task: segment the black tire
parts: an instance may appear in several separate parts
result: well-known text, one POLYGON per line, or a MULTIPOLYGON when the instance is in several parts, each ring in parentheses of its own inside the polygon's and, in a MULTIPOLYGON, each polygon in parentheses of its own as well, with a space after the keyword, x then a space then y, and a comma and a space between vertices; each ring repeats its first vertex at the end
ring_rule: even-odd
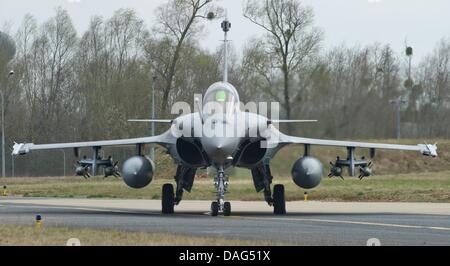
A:
POLYGON ((274 210, 274 214, 277 215, 285 215, 286 213, 285 191, 285 189, 284 185, 275 185, 274 188, 273 196, 274 204, 273 202, 274 210))
POLYGON ((225 202, 224 205, 224 210, 223 212, 224 216, 229 217, 227 216, 231 216, 231 203, 229 202, 225 202))
POLYGON ((217 202, 212 202, 211 207, 211 216, 215 217, 218 216, 219 212, 219 203, 217 202))
POLYGON ((165 214, 173 214, 174 212, 174 188, 172 184, 165 184, 162 189, 162 213, 165 214))

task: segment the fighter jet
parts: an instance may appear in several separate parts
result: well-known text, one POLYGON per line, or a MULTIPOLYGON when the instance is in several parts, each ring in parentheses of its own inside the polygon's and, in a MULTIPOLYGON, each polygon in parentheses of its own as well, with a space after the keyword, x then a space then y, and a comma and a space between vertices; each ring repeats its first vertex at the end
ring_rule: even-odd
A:
POLYGON ((358 169, 360 179, 372 175, 371 162, 363 158, 357 160, 356 149, 368 149, 374 158, 376 149, 415 151, 425 156, 437 157, 437 146, 428 144, 408 145, 400 145, 324 140, 290 136, 282 133, 276 126, 281 123, 309 123, 315 120, 299 120, 293 121, 270 119, 266 116, 242 110, 239 95, 235 87, 228 82, 227 51, 227 36, 232 24, 226 19, 221 25, 225 35, 224 56, 224 80, 211 85, 202 99, 196 98, 197 112, 186 114, 171 120, 129 120, 133 122, 162 123, 170 125, 170 129, 161 135, 141 138, 87 142, 37 145, 30 143, 14 144, 13 155, 22 155, 41 150, 64 149, 74 149, 76 154, 83 148, 93 148, 92 160, 84 160, 83 169, 79 169, 81 174, 86 175, 85 169, 90 169, 94 177, 97 173, 97 168, 103 162, 98 153, 103 147, 116 146, 136 146, 136 155, 123 163, 121 172, 124 182, 131 188, 140 189, 149 185, 153 179, 155 171, 155 163, 143 153, 146 145, 158 145, 164 148, 173 159, 177 169, 175 177, 176 187, 171 184, 164 185, 162 189, 162 214, 173 214, 175 206, 180 205, 185 191, 191 192, 198 169, 214 168, 215 172, 213 184, 217 193, 216 198, 211 205, 211 216, 226 215, 231 216, 231 204, 224 199, 230 185, 229 177, 225 174, 225 170, 231 167, 250 168, 257 193, 263 191, 265 200, 273 208, 275 216, 286 214, 285 193, 283 185, 274 185, 272 190, 273 178, 270 168, 271 161, 281 149, 289 145, 304 145, 304 152, 294 165, 292 171, 292 177, 295 184, 304 189, 312 189, 319 185, 324 175, 324 168, 321 162, 311 155, 311 146, 333 146, 347 149, 348 156, 344 159, 338 158, 332 165, 330 177, 342 177, 344 168, 348 169, 350 176, 355 176, 358 169), (234 134, 223 134, 231 131, 234 134))

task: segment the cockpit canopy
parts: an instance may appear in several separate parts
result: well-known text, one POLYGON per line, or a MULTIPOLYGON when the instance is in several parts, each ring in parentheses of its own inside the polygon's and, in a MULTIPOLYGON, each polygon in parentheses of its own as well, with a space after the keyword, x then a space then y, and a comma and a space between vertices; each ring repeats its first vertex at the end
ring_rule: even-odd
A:
POLYGON ((236 89, 231 84, 222 82, 218 82, 209 87, 204 97, 203 104, 203 111, 205 115, 211 115, 219 113, 234 114, 238 110, 240 103, 239 95, 236 89))

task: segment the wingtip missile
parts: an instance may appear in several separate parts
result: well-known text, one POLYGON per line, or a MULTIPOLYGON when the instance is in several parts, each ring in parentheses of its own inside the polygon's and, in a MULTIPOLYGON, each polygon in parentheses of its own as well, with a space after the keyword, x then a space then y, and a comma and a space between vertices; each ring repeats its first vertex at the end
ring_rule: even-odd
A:
POLYGON ((438 147, 437 149, 437 144, 432 145, 430 144, 424 143, 426 144, 419 144, 420 150, 422 154, 422 155, 432 157, 438 157, 438 151, 437 153, 438 147))
POLYGON ((30 146, 34 144, 28 144, 20 143, 20 144, 15 142, 13 148, 13 150, 12 155, 15 156, 24 155, 29 153, 30 151, 30 146))

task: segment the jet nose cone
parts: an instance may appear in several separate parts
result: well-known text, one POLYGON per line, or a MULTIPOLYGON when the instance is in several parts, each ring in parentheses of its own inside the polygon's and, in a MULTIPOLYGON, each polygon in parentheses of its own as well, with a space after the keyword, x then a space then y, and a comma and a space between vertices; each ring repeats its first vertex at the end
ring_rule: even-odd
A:
POLYGON ((215 146, 216 150, 219 151, 227 150, 227 148, 231 145, 233 144, 231 143, 227 143, 226 141, 222 140, 217 140, 217 142, 215 146))
POLYGON ((203 138, 202 143, 203 147, 208 155, 212 160, 214 162, 219 164, 223 164, 226 160, 230 159, 236 150, 239 144, 239 140, 234 138, 203 138))
POLYGON ((220 155, 222 155, 229 154, 233 152, 234 144, 233 142, 224 140, 222 139, 215 139, 217 140, 212 140, 210 146, 209 150, 213 153, 220 155))

